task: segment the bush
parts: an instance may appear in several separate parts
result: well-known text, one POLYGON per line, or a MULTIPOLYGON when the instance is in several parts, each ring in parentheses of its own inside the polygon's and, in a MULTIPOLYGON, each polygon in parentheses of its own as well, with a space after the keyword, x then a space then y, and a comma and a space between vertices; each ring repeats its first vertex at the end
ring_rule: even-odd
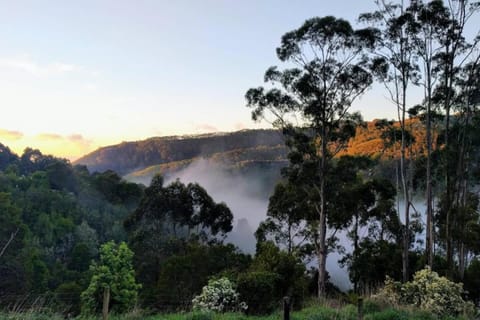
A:
POLYGON ((195 310, 199 310, 203 312, 208 311, 222 312, 239 311, 247 310, 247 304, 244 302, 240 302, 239 295, 228 278, 223 277, 217 280, 210 280, 207 286, 204 286, 201 294, 197 296, 192 300, 193 308, 195 310))
POLYGON ((272 312, 279 302, 280 297, 277 296, 273 293, 277 292, 276 284, 278 280, 278 275, 275 273, 263 271, 254 271, 240 274, 237 281, 238 285, 238 289, 241 297, 248 305, 247 314, 268 314, 272 312))
POLYGON ((277 278, 273 288, 277 291, 270 293, 278 300, 285 296, 290 296, 293 310, 299 310, 303 305, 304 298, 307 293, 307 282, 305 265, 298 256, 294 255, 282 250, 272 242, 268 241, 257 244, 257 252, 249 271, 252 272, 267 272, 276 274, 277 278))
POLYGON ((372 299, 368 299, 364 301, 363 308, 365 314, 375 313, 376 312, 381 312, 384 308, 385 310, 385 304, 383 304, 379 301, 371 300, 372 299))
POLYGON ((393 305, 400 303, 415 306, 438 316, 457 316, 461 314, 473 312, 473 304, 462 299, 463 289, 462 283, 455 283, 444 277, 440 277, 437 273, 430 270, 430 268, 426 268, 415 273, 413 281, 402 284, 395 282, 388 278, 385 283, 385 287, 374 298, 382 301, 386 301, 393 305))
POLYGON ((381 312, 370 314, 365 316, 365 320, 408 320, 412 318, 406 313, 406 312, 393 309, 388 309, 381 312))
POLYGON ((480 306, 480 260, 477 258, 472 261, 468 267, 465 274, 465 289, 469 298, 476 303, 477 306, 480 306))
POLYGON ((55 296, 57 304, 57 309, 59 309, 66 314, 70 314, 77 315, 80 313, 80 297, 82 290, 81 286, 75 282, 68 282, 60 285, 55 291, 55 296))

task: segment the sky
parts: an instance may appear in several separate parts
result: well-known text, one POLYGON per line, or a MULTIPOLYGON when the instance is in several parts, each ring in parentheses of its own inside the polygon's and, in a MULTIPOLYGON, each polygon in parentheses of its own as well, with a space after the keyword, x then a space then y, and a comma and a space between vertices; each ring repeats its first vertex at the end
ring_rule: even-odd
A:
MULTIPOLYGON (((253 123, 243 95, 250 88, 262 85, 264 72, 270 66, 279 64, 275 51, 283 34, 300 26, 305 20, 314 16, 334 15, 354 22, 359 13, 371 11, 375 8, 373 0, 297 0, 114 0, 50 1, 0 0, 0 142, 20 154, 27 146, 40 149, 44 153, 74 159, 103 146, 156 136, 192 134, 220 131, 231 131, 248 128, 269 127, 267 123, 253 123)), ((357 101, 352 110, 361 110, 365 119, 395 117, 394 108, 381 93, 370 92, 357 101)))

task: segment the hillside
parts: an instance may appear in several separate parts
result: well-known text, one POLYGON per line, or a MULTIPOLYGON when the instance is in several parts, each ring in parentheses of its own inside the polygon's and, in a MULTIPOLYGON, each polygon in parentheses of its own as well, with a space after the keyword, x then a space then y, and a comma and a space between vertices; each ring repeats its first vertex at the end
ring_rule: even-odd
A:
MULTIPOLYGON (((388 130, 379 125, 382 120, 375 119, 366 123, 365 126, 357 127, 355 137, 349 141, 347 149, 340 153, 339 155, 347 154, 350 155, 362 155, 377 158, 385 159, 399 157, 400 155, 400 146, 399 142, 396 146, 386 147, 382 135, 382 133, 388 130)), ((414 140, 411 150, 406 152, 412 152, 414 156, 425 153, 425 147, 426 135, 423 123, 417 118, 415 118, 406 120, 406 129, 412 133, 414 140)), ((399 130, 399 123, 397 122, 392 125, 397 130, 399 130)))
MULTIPOLYGON (((225 158, 243 157, 243 160, 250 160, 248 154, 252 153, 258 155, 262 154, 270 158, 268 150, 272 149, 273 154, 279 154, 279 147, 283 146, 284 142, 282 135, 276 130, 243 130, 230 133, 220 133, 190 136, 157 137, 135 142, 124 142, 120 144, 101 148, 79 159, 74 163, 86 165, 90 171, 97 171, 101 172, 110 169, 123 175, 152 166, 193 159, 202 157, 208 158, 213 156, 218 159, 222 158, 221 153, 231 153, 225 158), (255 148, 263 148, 264 152, 256 152, 255 148)), ((284 153, 280 152, 280 157, 284 157, 284 153)))
MULTIPOLYGON (((156 137, 141 141, 131 142, 124 142, 120 144, 101 148, 79 159, 74 163, 85 165, 93 172, 97 171, 101 172, 109 169, 117 172, 132 181, 146 183, 154 174, 161 173, 167 176, 187 168, 191 164, 201 159, 206 159, 209 163, 221 165, 224 169, 236 171, 241 168, 253 168, 257 166, 268 167, 270 166, 276 170, 286 164, 286 157, 287 151, 284 145, 284 140, 280 132, 276 130, 243 130, 230 133, 220 133, 189 136, 156 137)), ((347 149, 339 154, 362 155, 378 158, 390 158, 399 156, 399 147, 386 148, 381 134, 386 130, 378 125, 379 120, 373 120, 358 128, 355 136, 348 144, 347 149)), ((425 139, 425 133, 422 123, 417 119, 412 119, 407 121, 407 126, 411 131, 415 139, 411 152, 418 154, 424 153, 423 146, 425 139)), ((398 128, 398 124, 393 125, 398 128)))

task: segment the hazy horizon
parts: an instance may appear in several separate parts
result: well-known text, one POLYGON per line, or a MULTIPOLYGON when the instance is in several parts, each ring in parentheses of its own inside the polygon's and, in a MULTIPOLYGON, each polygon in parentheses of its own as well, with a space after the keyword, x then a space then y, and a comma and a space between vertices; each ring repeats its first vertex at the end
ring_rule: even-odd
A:
MULTIPOLYGON (((272 65, 279 64, 275 51, 283 34, 301 25, 305 20, 314 16, 333 15, 347 19, 353 23, 358 14, 375 9, 373 1, 360 3, 342 0, 336 2, 305 0, 301 4, 283 0, 257 2, 253 0, 238 2, 211 0, 201 1, 140 1, 133 3, 125 1, 83 1, 79 3, 52 1, 41 2, 29 1, 0 1, 0 97, 3 113, 0 119, 0 141, 20 155, 27 146, 38 149, 45 153, 74 160, 100 147, 127 141, 143 140, 149 137, 235 131, 240 129, 269 127, 268 123, 253 123, 243 95, 249 88, 262 85, 264 71, 272 65)), ((361 110, 365 119, 394 116, 394 109, 384 107, 388 102, 378 96, 384 94, 371 92, 358 101, 352 110, 361 110)))

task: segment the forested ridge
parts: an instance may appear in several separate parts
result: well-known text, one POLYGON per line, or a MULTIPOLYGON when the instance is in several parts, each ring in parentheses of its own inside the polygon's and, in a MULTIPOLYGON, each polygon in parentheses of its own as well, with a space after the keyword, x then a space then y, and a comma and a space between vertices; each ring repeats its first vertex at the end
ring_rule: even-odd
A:
MULTIPOLYGON (((138 181, 147 181, 157 173, 171 175, 187 167, 199 159, 206 159, 213 164, 217 164, 233 170, 247 166, 252 167, 271 164, 273 168, 277 170, 287 164, 287 150, 281 132, 275 129, 265 129, 263 130, 245 130, 229 133, 196 135, 180 137, 157 137, 135 142, 128 142, 101 148, 76 160, 74 164, 86 165, 90 170, 95 171, 113 170, 126 176, 127 180, 138 181)), ((349 141, 347 147, 338 155, 361 155, 384 159, 399 158, 400 150, 391 146, 385 137, 387 129, 385 125, 389 122, 380 118, 372 121, 367 121, 355 129, 356 133, 349 141)), ((425 126, 419 117, 413 115, 409 121, 413 140, 412 151, 420 155, 425 154, 424 142, 425 138, 425 126)), ((390 128, 399 126, 398 122, 390 121, 390 128)))
POLYGON ((277 148, 284 145, 284 140, 282 134, 277 130, 243 130, 238 132, 228 133, 208 134, 187 136, 157 137, 135 142, 124 142, 117 145, 101 148, 75 161, 75 163, 87 165, 92 171, 103 171, 109 169, 113 170, 122 175, 130 173, 136 170, 140 170, 150 166, 179 161, 188 160, 198 157, 209 157, 221 153, 237 150, 241 151, 259 147, 270 148, 277 148))

